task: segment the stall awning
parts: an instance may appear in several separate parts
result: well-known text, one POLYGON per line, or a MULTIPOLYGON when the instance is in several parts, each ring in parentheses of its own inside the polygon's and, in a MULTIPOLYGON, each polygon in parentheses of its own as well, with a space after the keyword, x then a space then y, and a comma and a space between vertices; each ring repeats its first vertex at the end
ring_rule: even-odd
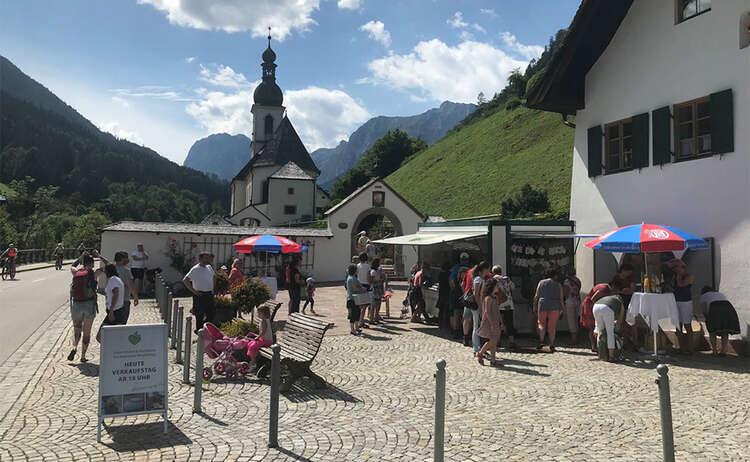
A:
POLYGON ((424 246, 469 239, 487 236, 487 231, 473 231, 471 232, 445 232, 441 233, 435 232, 421 232, 413 234, 395 237, 374 241, 375 244, 405 245, 424 246))
POLYGON ((519 238, 540 238, 544 239, 553 238, 567 238, 588 239, 592 239, 600 236, 597 234, 583 234, 577 233, 555 232, 529 232, 520 231, 516 232, 511 232, 511 236, 519 238))

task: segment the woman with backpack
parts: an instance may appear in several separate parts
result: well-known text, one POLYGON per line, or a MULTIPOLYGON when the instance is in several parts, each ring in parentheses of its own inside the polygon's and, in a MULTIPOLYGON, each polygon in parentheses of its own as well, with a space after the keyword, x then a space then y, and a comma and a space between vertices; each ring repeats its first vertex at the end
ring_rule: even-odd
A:
POLYGON ((80 360, 83 363, 87 362, 86 353, 89 346, 92 326, 97 313, 97 278, 102 270, 100 269, 94 270, 94 257, 100 257, 95 250, 92 256, 85 252, 71 265, 72 280, 70 294, 71 317, 74 329, 74 334, 71 351, 67 357, 67 361, 73 361, 77 352, 78 344, 82 336, 82 344, 80 360))

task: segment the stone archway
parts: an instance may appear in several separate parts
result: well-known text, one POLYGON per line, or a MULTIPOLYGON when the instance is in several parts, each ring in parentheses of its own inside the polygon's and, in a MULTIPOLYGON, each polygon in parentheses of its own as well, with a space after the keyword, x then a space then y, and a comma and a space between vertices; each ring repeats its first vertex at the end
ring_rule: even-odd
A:
MULTIPOLYGON (((385 217, 392 223, 395 235, 403 235, 403 225, 396 215, 390 209, 383 207, 372 207, 361 212, 356 218, 351 228, 350 239, 350 250, 352 256, 357 255, 356 242, 357 236, 361 229, 363 223, 369 218, 375 216, 385 217)), ((402 246, 394 246, 393 253, 394 268, 397 274, 404 274, 404 267, 402 246)))

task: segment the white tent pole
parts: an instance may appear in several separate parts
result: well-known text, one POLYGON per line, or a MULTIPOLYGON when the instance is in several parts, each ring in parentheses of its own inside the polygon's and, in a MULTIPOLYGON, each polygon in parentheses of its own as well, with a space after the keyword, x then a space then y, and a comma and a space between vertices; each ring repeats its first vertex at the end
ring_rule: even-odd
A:
MULTIPOLYGON (((644 252, 646 279, 648 279, 648 287, 644 288, 646 293, 650 293, 650 287, 652 282, 651 280, 651 276, 648 270, 648 253, 644 252)), ((659 327, 658 324, 658 320, 656 320, 656 327, 652 326, 653 335, 654 353, 654 357, 656 358, 658 357, 657 342, 657 332, 659 327)))

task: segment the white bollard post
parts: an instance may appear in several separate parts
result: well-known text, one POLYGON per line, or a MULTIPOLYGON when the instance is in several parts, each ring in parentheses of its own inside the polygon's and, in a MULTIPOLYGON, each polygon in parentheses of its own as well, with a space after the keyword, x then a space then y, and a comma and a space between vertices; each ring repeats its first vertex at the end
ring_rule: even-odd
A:
POLYGON ((446 360, 441 360, 436 362, 437 369, 435 373, 436 383, 435 408, 434 438, 434 462, 444 462, 444 432, 445 410, 446 369, 446 360))
POLYGON ((193 413, 201 413, 202 384, 203 382, 203 356, 204 350, 203 346, 204 330, 200 329, 197 335, 197 345, 196 360, 195 373, 194 396, 193 413))
POLYGON ((185 329, 185 340, 184 344, 185 354, 183 365, 183 384, 190 384, 190 370, 191 354, 192 318, 191 316, 188 316, 186 320, 185 329))
POLYGON ((277 344, 273 344, 271 348, 273 352, 271 372, 271 389, 269 419, 269 435, 268 448, 278 448, 278 429, 279 407, 280 370, 280 346, 277 344))
POLYGON ((183 313, 184 307, 180 305, 178 306, 177 327, 177 331, 176 352, 175 363, 180 364, 182 363, 183 331, 183 313))

